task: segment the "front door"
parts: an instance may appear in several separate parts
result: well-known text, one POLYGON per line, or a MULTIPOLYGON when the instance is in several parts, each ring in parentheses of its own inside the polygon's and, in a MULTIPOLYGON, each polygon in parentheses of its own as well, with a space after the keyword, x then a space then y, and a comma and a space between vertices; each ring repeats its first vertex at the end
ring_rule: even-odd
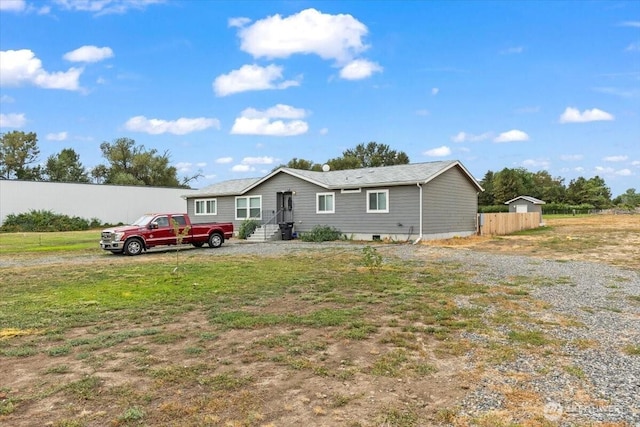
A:
POLYGON ((290 190, 285 192, 277 192, 277 205, 278 209, 277 222, 280 223, 289 222, 293 222, 293 194, 290 190))

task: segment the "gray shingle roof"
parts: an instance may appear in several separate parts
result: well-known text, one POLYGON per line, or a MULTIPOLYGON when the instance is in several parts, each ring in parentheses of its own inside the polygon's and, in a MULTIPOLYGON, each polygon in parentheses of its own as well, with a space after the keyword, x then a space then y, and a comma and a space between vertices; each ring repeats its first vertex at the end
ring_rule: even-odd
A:
POLYGON ((453 160, 390 166, 320 172, 288 168, 280 168, 261 178, 241 179, 222 182, 204 188, 198 192, 186 197, 235 195, 240 195, 255 187, 279 173, 285 173, 312 183, 327 189, 341 189, 382 186, 413 185, 417 183, 426 183, 453 167, 459 167, 480 192, 482 188, 472 175, 457 161, 453 160))

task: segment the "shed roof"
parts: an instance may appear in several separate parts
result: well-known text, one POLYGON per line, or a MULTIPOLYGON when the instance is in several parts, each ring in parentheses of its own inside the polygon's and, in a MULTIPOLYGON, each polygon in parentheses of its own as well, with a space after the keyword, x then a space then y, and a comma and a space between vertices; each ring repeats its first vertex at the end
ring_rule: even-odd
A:
POLYGON ((341 189, 386 186, 413 185, 417 183, 425 184, 451 168, 458 167, 471 183, 480 191, 484 191, 482 187, 460 162, 455 161, 443 161, 376 167, 320 172, 282 167, 261 178, 227 181, 203 188, 199 192, 187 195, 188 198, 207 196, 241 195, 247 192, 280 173, 285 173, 327 189, 341 189))
POLYGON ((518 200, 521 199, 525 200, 533 204, 538 205, 546 204, 545 202, 539 199, 529 196, 519 196, 506 202, 505 203, 505 204, 509 204, 518 200))

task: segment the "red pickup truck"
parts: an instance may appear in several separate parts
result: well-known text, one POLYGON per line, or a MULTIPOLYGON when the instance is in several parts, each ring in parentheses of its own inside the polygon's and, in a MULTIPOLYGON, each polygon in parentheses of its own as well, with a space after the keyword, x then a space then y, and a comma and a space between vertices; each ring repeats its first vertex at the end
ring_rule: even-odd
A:
POLYGON ((100 247, 113 253, 122 253, 133 256, 138 255, 150 248, 163 245, 176 245, 178 240, 174 223, 178 228, 178 233, 183 234, 182 244, 191 244, 196 247, 201 247, 206 243, 212 248, 220 247, 226 239, 232 238, 233 232, 233 223, 208 223, 192 224, 187 214, 179 213, 167 214, 161 213, 159 214, 148 214, 144 215, 130 225, 111 228, 103 230, 101 234, 100 247), (188 232, 184 231, 188 226, 188 232))

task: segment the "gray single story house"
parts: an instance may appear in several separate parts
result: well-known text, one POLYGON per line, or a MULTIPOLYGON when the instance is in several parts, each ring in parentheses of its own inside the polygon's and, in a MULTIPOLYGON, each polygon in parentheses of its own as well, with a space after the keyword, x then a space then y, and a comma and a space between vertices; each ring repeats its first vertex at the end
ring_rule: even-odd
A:
POLYGON ((278 224, 287 224, 298 234, 307 232, 319 225, 335 227, 348 238, 363 240, 391 239, 396 240, 420 240, 472 235, 477 229, 478 193, 484 189, 459 161, 440 161, 434 162, 321 172, 282 167, 261 178, 231 180, 215 184, 184 196, 187 202, 187 211, 194 223, 216 221, 221 222, 232 221, 236 230, 245 219, 257 219, 265 228, 272 227, 268 234, 277 235, 278 224))
POLYGON ((531 213, 536 212, 540 214, 540 217, 542 217, 542 206, 546 203, 539 199, 529 196, 519 196, 504 203, 509 206, 509 213, 531 213))

